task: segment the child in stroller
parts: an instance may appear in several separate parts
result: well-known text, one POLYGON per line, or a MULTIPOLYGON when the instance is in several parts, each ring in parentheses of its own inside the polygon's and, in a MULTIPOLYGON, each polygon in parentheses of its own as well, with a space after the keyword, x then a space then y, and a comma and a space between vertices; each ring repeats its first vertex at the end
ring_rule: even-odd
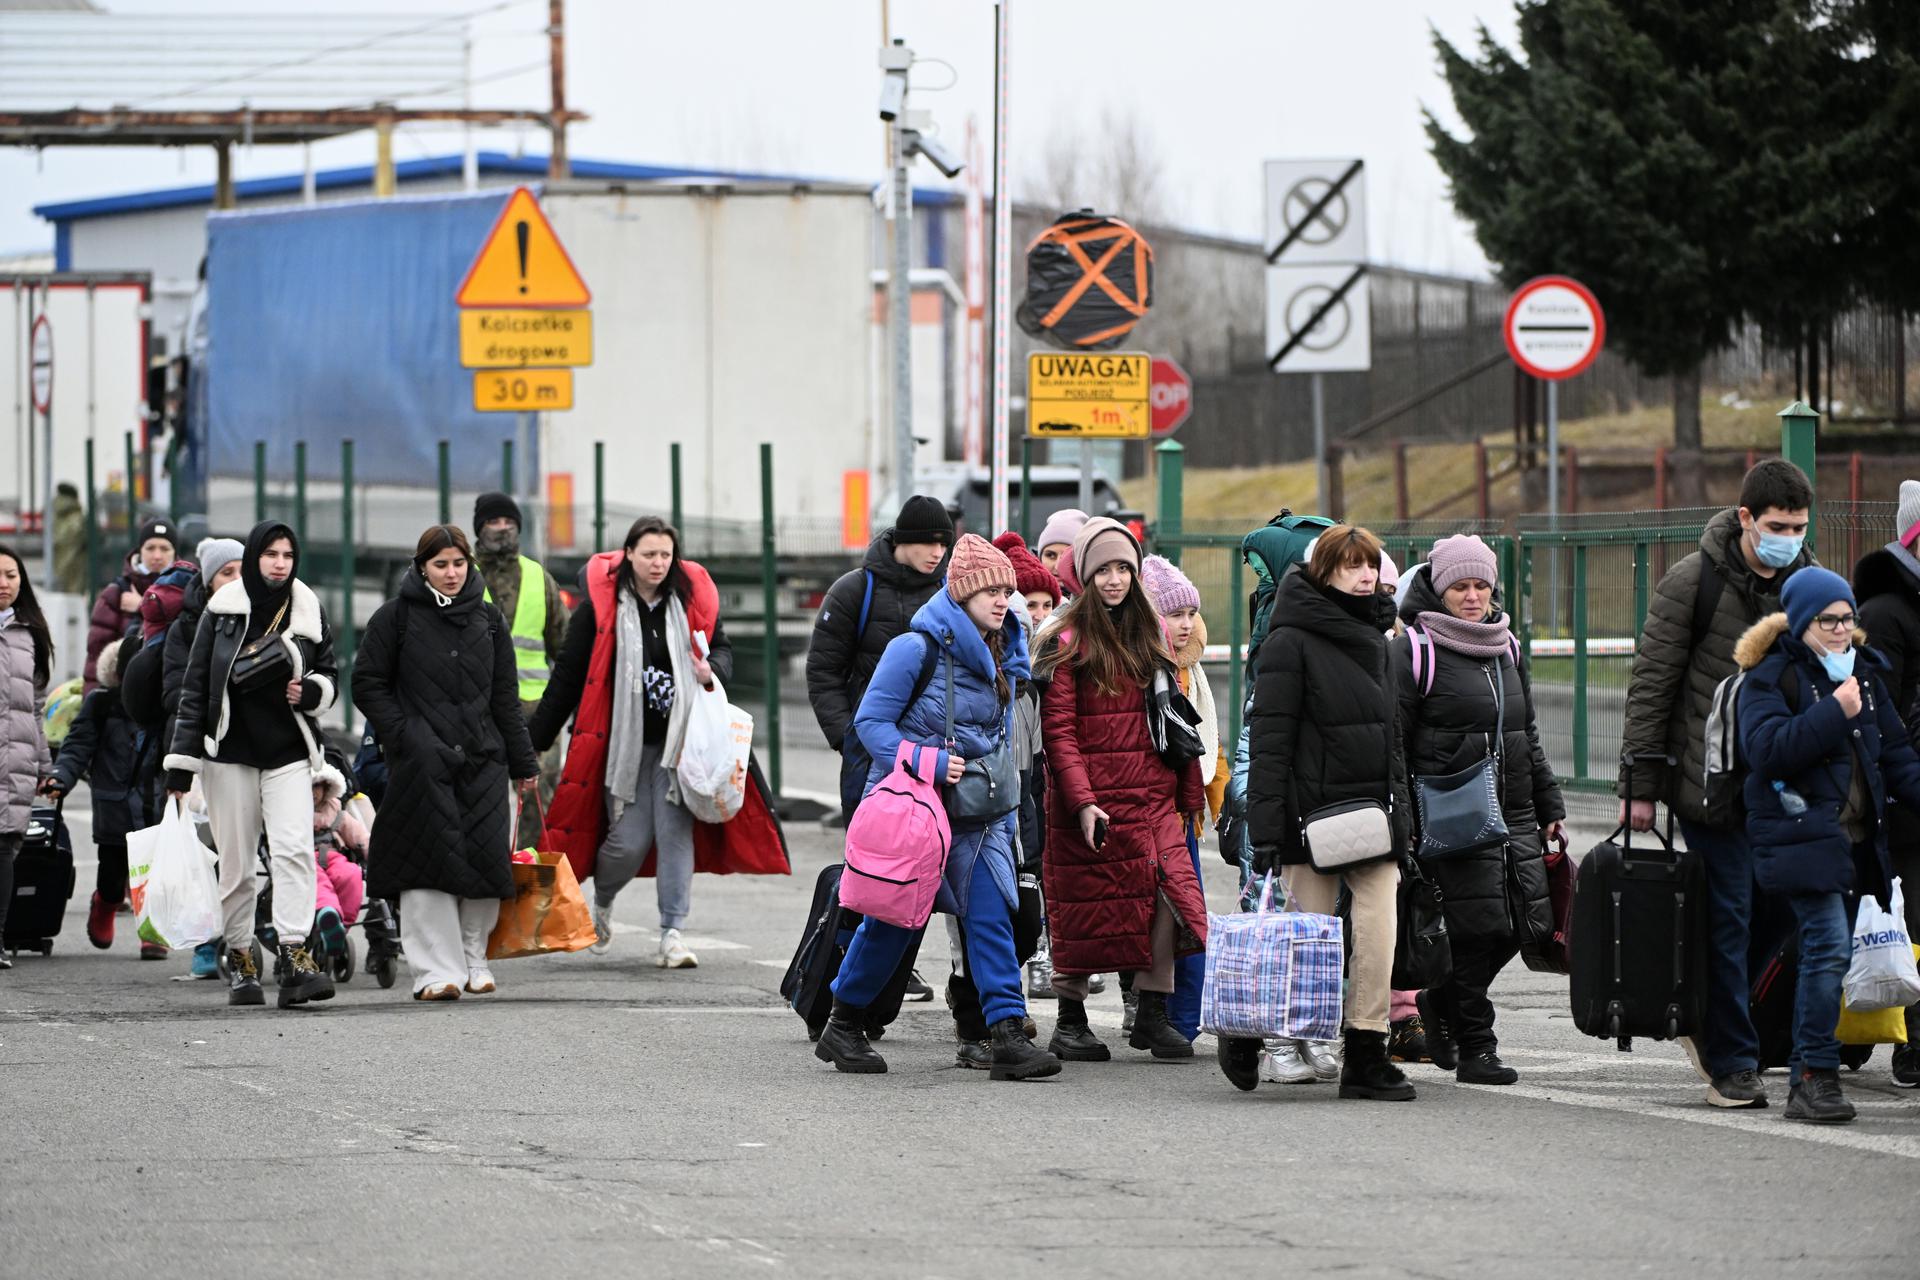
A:
MULTIPOLYGON (((354 971, 354 948, 348 931, 357 921, 365 936, 366 953, 365 968, 384 989, 393 986, 401 953, 397 921, 390 903, 382 899, 366 899, 364 866, 367 854, 371 806, 357 793, 343 755, 328 745, 325 765, 314 774, 314 846, 316 865, 316 914, 307 945, 316 956, 323 957, 336 981, 349 981, 354 971)), ((271 886, 262 891, 256 915, 256 933, 268 955, 278 950, 271 923, 271 886)))

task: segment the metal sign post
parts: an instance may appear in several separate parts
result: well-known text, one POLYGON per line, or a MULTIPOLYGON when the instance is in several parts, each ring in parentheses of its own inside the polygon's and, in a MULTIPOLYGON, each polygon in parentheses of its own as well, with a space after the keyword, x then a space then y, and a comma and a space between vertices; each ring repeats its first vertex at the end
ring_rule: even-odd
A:
POLYGON ((990 508, 993 531, 1008 528, 1009 355, 1012 314, 1010 265, 1013 205, 1008 170, 1008 60, 1010 37, 1010 0, 1000 0, 996 7, 994 142, 993 300, 992 304, 993 380, 992 433, 990 476, 992 492, 990 508))
POLYGON ((41 312, 32 322, 30 344, 31 378, 34 406, 43 417, 44 447, 41 459, 41 490, 38 504, 42 521, 43 573, 45 582, 54 582, 54 525, 51 514, 54 479, 53 456, 54 448, 52 406, 53 402, 53 339, 50 321, 45 312, 46 301, 43 297, 41 312))

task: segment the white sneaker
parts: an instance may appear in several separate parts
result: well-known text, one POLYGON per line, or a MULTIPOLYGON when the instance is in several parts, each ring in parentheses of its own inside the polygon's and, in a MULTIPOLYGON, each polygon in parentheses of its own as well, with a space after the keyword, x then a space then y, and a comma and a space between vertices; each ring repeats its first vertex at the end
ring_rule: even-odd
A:
POLYGON ((1300 1053, 1318 1081, 1329 1082, 1339 1079, 1341 1071, 1337 1042, 1323 1041, 1298 1041, 1300 1053))
POLYGON ((1713 1084, 1713 1077, 1705 1064, 1696 1039, 1690 1035, 1676 1038, 1676 1043, 1681 1047, 1694 1070, 1701 1080, 1709 1085, 1713 1084))
POLYGON ((496 992, 496 982, 489 968, 483 966, 470 970, 464 991, 473 994, 490 994, 496 992))
POLYGON ((1318 1077, 1313 1067, 1301 1057, 1298 1041, 1278 1040, 1270 1043, 1260 1056, 1260 1075, 1262 1080, 1269 1083, 1298 1084, 1315 1082, 1318 1077))
POLYGON ((592 919, 596 932, 596 940, 589 948, 594 954, 603 954, 608 950, 613 939, 612 920, 612 904, 602 905, 596 900, 592 908, 592 919))
POLYGON ((679 929, 668 929, 662 933, 659 952, 656 958, 657 967, 671 969, 692 968, 697 967, 697 957, 684 944, 679 929))

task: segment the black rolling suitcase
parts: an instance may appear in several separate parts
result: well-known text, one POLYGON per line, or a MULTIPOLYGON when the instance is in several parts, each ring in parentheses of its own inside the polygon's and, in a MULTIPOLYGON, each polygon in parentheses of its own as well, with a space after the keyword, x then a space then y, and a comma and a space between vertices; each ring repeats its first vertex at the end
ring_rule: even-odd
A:
MULTIPOLYGON (((1666 835, 1655 834, 1655 846, 1633 847, 1631 829, 1624 826, 1590 852, 1579 868, 1572 907, 1570 993, 1572 1014, 1578 1028, 1590 1036, 1616 1039, 1624 1051, 1635 1036, 1666 1040, 1701 1034, 1704 1027, 1707 931, 1704 870, 1697 852, 1676 849, 1672 836, 1673 817, 1669 810, 1666 835)), ((1625 761, 1630 779, 1634 760, 1625 761)))
POLYGON ((34 806, 14 867, 14 886, 1 943, 7 951, 36 950, 50 956, 75 886, 75 868, 70 837, 61 815, 61 806, 48 807, 34 806))
MULTIPOLYGON (((825 866, 818 875, 803 937, 780 985, 780 993, 806 1023, 810 1040, 817 1040, 829 1019, 833 996, 830 988, 853 936, 864 916, 839 906, 837 894, 843 863, 825 866)), ((916 960, 920 940, 916 937, 879 997, 868 1008, 868 1033, 872 1039, 898 1016, 916 960)))

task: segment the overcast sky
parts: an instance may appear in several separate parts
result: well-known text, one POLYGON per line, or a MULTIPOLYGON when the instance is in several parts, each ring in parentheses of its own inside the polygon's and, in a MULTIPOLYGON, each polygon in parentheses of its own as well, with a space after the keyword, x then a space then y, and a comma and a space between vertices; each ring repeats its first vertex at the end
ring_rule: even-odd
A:
MULTIPOLYGON (((1514 40, 1511 0, 1014 0, 1009 156, 1017 191, 1050 136, 1087 137, 1105 116, 1133 114, 1162 164, 1174 219, 1193 228, 1255 238, 1262 228, 1260 165, 1267 158, 1362 156, 1368 163, 1371 253, 1379 261, 1446 272, 1482 273, 1486 267, 1468 229, 1454 217, 1421 130, 1421 106, 1452 116, 1431 46, 1431 30, 1470 44, 1481 21, 1504 43, 1514 40)), ((571 0, 567 8, 569 101, 594 118, 570 133, 575 157, 797 172, 866 182, 880 178, 883 139, 876 113, 881 0, 571 0)), ((74 148, 43 153, 0 150, 0 253, 51 247, 51 227, 30 213, 33 204, 212 180, 212 152, 74 148)), ((988 130, 992 111, 993 32, 991 0, 891 0, 891 28, 921 56, 951 63, 915 68, 916 106, 931 109, 944 137, 960 149, 969 112, 988 130)), ((528 0, 476 18, 475 70, 477 106, 545 106, 546 72, 500 75, 544 57, 545 0, 528 0)), ((113 13, 395 12, 395 3, 235 0, 104 0, 113 13)), ((299 149, 259 148, 235 153, 240 178, 299 171, 299 149)), ((459 150, 458 134, 410 130, 400 133, 395 152, 404 159, 459 150)), ((371 162, 371 134, 316 145, 319 167, 371 162)), ((491 0, 397 0, 396 27, 415 14, 473 12, 491 0)), ((483 148, 545 153, 544 132, 535 130, 483 133, 483 148)), ((923 164, 915 180, 932 185, 938 177, 923 164)))

